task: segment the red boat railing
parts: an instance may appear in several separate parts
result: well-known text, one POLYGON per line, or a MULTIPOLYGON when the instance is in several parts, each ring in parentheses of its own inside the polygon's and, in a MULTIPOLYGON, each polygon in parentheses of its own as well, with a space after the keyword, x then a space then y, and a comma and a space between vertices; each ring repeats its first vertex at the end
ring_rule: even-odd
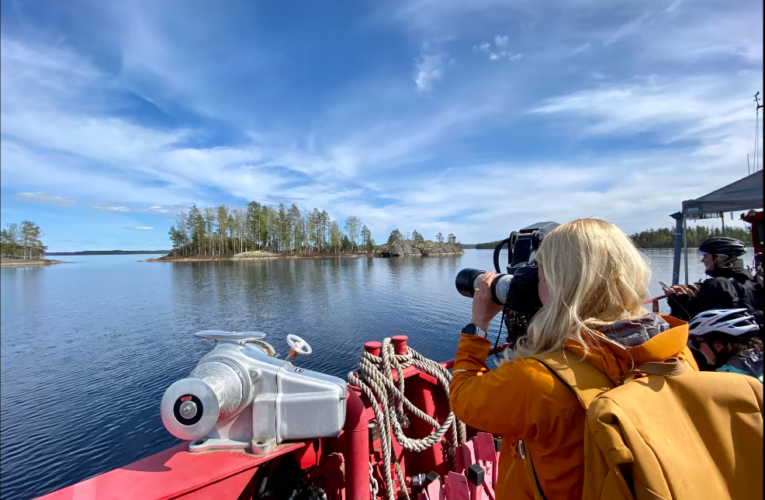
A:
POLYGON ((643 302, 643 304, 651 304, 652 306, 652 312, 657 313, 659 313, 660 310, 659 301, 667 298, 667 294, 649 299, 643 302))

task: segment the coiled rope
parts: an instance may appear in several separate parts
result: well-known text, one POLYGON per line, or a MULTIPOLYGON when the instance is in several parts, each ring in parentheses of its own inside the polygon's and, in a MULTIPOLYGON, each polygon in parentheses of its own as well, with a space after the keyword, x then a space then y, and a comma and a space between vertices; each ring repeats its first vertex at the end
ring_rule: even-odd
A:
MULTIPOLYGON (((404 486, 405 480, 392 446, 392 436, 406 450, 420 452, 429 448, 440 442, 445 433, 450 430, 448 453, 450 460, 454 460, 457 446, 466 442, 466 427, 451 412, 442 424, 416 407, 404 395, 405 384, 403 369, 412 366, 436 379, 448 399, 451 374, 440 363, 427 359, 409 347, 405 355, 396 355, 390 338, 385 338, 382 345, 380 358, 364 351, 359 362, 358 371, 349 373, 347 379, 349 384, 359 387, 371 404, 379 431, 384 465, 388 467, 384 474, 386 496, 387 500, 395 500, 395 485, 390 473, 391 464, 394 469, 405 498, 409 500, 409 496, 404 486), (419 439, 408 438, 403 431, 409 424, 405 409, 435 428, 427 437, 419 439), (392 371, 397 371, 397 382, 393 381, 392 371)), ((377 482, 370 473, 370 488, 374 498, 378 487, 377 482)))

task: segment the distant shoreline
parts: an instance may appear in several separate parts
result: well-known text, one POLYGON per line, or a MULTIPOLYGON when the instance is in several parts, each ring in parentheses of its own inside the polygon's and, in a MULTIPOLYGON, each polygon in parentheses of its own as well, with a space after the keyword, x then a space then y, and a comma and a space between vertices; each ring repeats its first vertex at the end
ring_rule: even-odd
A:
POLYGON ((263 254, 265 255, 245 256, 214 256, 208 257, 204 256, 192 257, 172 257, 150 258, 140 262, 204 262, 227 261, 271 260, 282 259, 310 259, 333 258, 362 258, 366 257, 371 258, 375 255, 367 254, 299 254, 294 255, 284 254, 263 254))
POLYGON ((46 252, 45 255, 52 256, 78 256, 101 255, 126 255, 149 254, 169 254, 171 250, 138 250, 134 251, 116 250, 109 251, 103 250, 105 251, 89 251, 67 252, 46 252))
POLYGON ((37 267, 52 265, 57 264, 63 264, 67 262, 62 261, 53 260, 47 259, 33 260, 15 259, 6 259, 2 258, 4 259, 0 259, 0 267, 7 268, 37 267))
MULTIPOLYGON (((265 254, 265 251, 263 255, 246 256, 208 257, 203 256, 195 257, 171 257, 151 258, 139 262, 207 262, 230 261, 269 260, 288 259, 314 259, 339 258, 401 258, 397 256, 393 257, 384 257, 378 253, 372 254, 345 254, 341 253, 311 254, 265 254)), ((447 254, 437 254, 424 257, 420 255, 407 255, 404 257, 412 257, 427 258, 445 256, 463 255, 455 253, 449 253, 447 254)))

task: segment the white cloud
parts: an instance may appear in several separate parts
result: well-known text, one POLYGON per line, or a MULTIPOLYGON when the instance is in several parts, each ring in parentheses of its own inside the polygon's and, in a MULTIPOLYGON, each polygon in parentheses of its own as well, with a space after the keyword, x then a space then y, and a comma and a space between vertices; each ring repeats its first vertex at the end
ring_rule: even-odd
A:
POLYGON ((482 44, 476 45, 473 46, 473 51, 475 52, 479 52, 488 53, 488 52, 491 47, 491 43, 487 42, 483 42, 482 44))
POLYGON ((151 227, 145 226, 138 226, 134 227, 128 226, 129 227, 124 227, 125 230, 134 231, 151 231, 155 228, 151 227))
POLYGON ((77 201, 74 199, 55 195, 51 195, 40 192, 23 192, 17 194, 16 197, 21 200, 31 202, 43 204, 52 205, 63 207, 73 207, 77 205, 77 201))
POLYGON ((513 54, 510 52, 505 51, 501 51, 496 53, 492 51, 489 55, 489 59, 494 61, 495 60, 506 59, 512 61, 517 61, 522 58, 522 54, 518 53, 519 54, 513 54))
POLYGON ((445 61, 442 53, 433 50, 425 46, 420 57, 416 62, 416 68, 414 78, 418 91, 425 93, 429 92, 432 88, 434 83, 442 78, 444 69, 445 61))
POLYGON ((496 35, 494 38, 494 42, 495 50, 491 50, 492 46, 491 42, 482 42, 481 44, 473 46, 473 52, 480 53, 488 54, 488 59, 494 61, 502 59, 506 59, 514 61, 521 59, 521 54, 514 54, 506 49, 509 41, 509 36, 496 35))
POLYGON ((130 212, 130 209, 128 207, 120 206, 93 206, 94 209, 115 212, 130 212))

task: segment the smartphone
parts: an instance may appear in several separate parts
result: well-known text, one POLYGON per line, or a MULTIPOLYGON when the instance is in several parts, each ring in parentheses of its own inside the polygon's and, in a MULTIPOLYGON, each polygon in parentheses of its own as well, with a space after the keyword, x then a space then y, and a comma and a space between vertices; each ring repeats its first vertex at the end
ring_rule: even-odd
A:
POLYGON ((671 287, 667 286, 664 282, 660 281, 658 282, 663 289, 664 290, 671 290, 671 287))

